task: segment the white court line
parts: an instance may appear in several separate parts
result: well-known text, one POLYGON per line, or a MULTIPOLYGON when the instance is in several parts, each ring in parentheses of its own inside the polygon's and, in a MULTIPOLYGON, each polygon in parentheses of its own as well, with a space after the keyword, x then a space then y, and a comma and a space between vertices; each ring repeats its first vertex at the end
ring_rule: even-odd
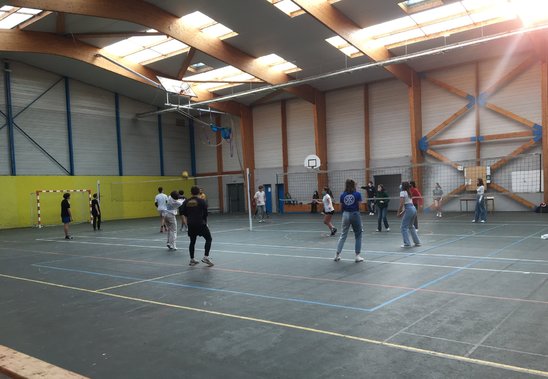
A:
MULTIPOLYGON (((536 275, 548 275, 548 272, 540 272, 526 271, 512 270, 490 269, 461 266, 441 265, 415 263, 394 261, 368 260, 368 262, 377 263, 410 266, 424 267, 447 268, 464 270, 468 271, 472 271, 506 273, 536 275)), ((229 250, 211 249, 211 252, 215 252, 235 254, 261 256, 305 259, 328 260, 332 261, 331 257, 293 255, 270 253, 262 253, 246 252, 229 250)), ((154 249, 161 249, 166 250, 166 247, 126 244, 114 244, 108 243, 70 240, 36 239, 41 241, 61 243, 98 245, 109 246, 134 247, 154 249)), ((343 259, 343 260, 353 261, 353 259, 343 259)))
MULTIPOLYGON (((548 260, 538 259, 510 258, 512 257, 484 257, 476 255, 435 254, 423 253, 419 252, 414 254, 414 256, 451 258, 460 259, 476 259, 481 258, 485 260, 508 262, 513 262, 517 263, 521 262, 530 263, 548 263, 548 260)), ((325 247, 311 247, 284 245, 276 245, 238 242, 223 242, 215 241, 214 245, 228 245, 252 247, 263 247, 288 250, 313 250, 326 251, 325 247)), ((91 238, 112 240, 133 241, 153 241, 157 242, 164 241, 166 238, 160 239, 134 238, 125 237, 89 237, 91 238)), ((361 250, 365 253, 376 254, 389 254, 405 256, 411 255, 409 252, 406 253, 394 251, 378 250, 361 250)), ((467 234, 460 237, 477 237, 473 234, 467 234)), ((423 247, 428 247, 428 245, 423 245, 423 247)), ((516 238, 524 238, 520 236, 516 238)), ((332 239, 335 241, 338 239, 332 239)))

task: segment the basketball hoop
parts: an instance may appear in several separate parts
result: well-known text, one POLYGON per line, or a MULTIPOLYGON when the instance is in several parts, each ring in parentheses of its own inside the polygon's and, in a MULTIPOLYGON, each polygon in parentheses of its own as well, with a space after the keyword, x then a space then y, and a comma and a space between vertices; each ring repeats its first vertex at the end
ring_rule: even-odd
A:
POLYGON ((304 161, 304 167, 308 169, 315 170, 319 170, 321 165, 321 161, 319 157, 316 155, 312 154, 307 156, 304 161))

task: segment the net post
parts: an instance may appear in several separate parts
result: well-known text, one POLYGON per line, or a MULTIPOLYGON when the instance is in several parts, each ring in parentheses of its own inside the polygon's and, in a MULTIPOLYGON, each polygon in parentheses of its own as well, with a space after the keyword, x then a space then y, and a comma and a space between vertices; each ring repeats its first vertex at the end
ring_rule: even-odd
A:
POLYGON ((246 177, 247 197, 248 212, 249 222, 249 230, 252 231, 252 216, 251 212, 250 185, 250 169, 246 167, 246 177))

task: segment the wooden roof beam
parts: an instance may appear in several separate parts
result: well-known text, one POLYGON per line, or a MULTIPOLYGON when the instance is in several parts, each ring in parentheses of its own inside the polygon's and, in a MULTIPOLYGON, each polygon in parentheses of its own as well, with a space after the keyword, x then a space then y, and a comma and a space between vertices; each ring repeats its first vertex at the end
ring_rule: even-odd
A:
MULTIPOLYGON (((287 74, 273 70, 266 65, 261 63, 254 57, 217 38, 209 36, 199 30, 183 23, 180 18, 154 5, 142 0, 119 0, 115 1, 103 0, 72 0, 68 2, 64 0, 10 0, 11 5, 59 12, 126 21, 152 28, 209 55, 271 84, 280 84, 293 80, 287 74)), ((311 103, 315 101, 315 89, 307 84, 295 87, 289 87, 284 90, 304 99, 311 103)))
MULTIPOLYGON (((392 54, 384 47, 380 47, 374 49, 368 46, 361 40, 356 37, 357 32, 362 29, 350 19, 327 1, 323 0, 292 0, 306 12, 358 49, 367 56, 374 61, 382 61, 391 58, 392 54)), ((411 87, 414 70, 404 64, 385 65, 384 68, 400 80, 411 87)))
MULTIPOLYGON (((70 39, 56 34, 50 33, 23 31, 13 29, 11 30, 0 30, 0 51, 36 53, 55 55, 73 59, 87 63, 116 74, 148 85, 152 85, 150 82, 96 55, 100 53, 104 55, 106 54, 96 47, 77 40, 70 39)), ((114 57, 109 57, 109 59, 116 60, 122 65, 136 72, 153 81, 157 81, 156 75, 168 77, 168 75, 157 72, 144 66, 114 57)), ((242 105, 233 101, 209 104, 211 107, 232 114, 240 114, 242 105)), ((200 101, 209 100, 214 98, 213 94, 206 92, 198 92, 198 98, 194 101, 200 101)))

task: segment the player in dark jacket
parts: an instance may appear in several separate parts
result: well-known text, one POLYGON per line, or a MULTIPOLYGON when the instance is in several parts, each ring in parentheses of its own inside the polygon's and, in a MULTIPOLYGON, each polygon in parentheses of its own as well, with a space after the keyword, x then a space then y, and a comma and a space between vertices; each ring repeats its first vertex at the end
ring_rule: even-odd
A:
POLYGON ((200 262, 194 258, 195 246, 196 240, 198 236, 202 236, 205 240, 205 254, 201 261, 210 267, 214 265, 208 256, 211 248, 212 240, 211 234, 207 224, 208 209, 206 201, 198 197, 200 193, 200 188, 194 185, 191 189, 191 195, 193 196, 186 200, 182 206, 181 214, 185 216, 187 220, 188 231, 188 235, 190 239, 189 249, 190 257, 190 261, 189 265, 194 266, 200 262))

